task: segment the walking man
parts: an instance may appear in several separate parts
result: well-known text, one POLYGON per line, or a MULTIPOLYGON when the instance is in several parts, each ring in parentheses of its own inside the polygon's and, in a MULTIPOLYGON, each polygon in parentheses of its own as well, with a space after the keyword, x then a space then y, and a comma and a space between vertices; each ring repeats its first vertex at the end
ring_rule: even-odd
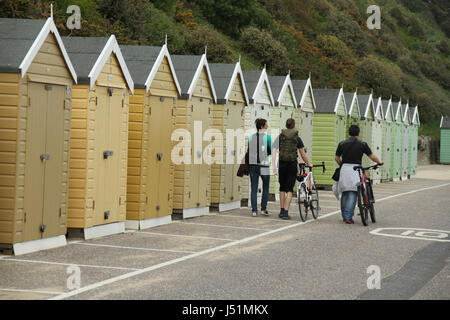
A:
POLYGON ((270 176, 270 166, 271 142, 271 136, 266 133, 268 126, 267 120, 260 118, 255 121, 257 132, 249 137, 248 147, 249 153, 249 165, 251 188, 251 196, 252 216, 258 216, 257 203, 257 197, 259 178, 262 178, 263 189, 261 203, 261 214, 268 216, 267 205, 269 192, 270 176))
POLYGON ((339 180, 333 187, 333 191, 338 200, 341 193, 341 212, 344 224, 354 224, 353 217, 357 199, 357 188, 360 182, 358 172, 352 168, 356 165, 361 165, 363 154, 365 154, 373 161, 379 165, 384 165, 372 152, 368 144, 359 140, 360 128, 356 125, 351 125, 349 129, 349 139, 340 142, 337 148, 335 156, 335 160, 340 167, 341 165, 339 180))
POLYGON ((299 151, 302 158, 309 167, 312 167, 304 151, 304 145, 301 139, 298 135, 298 131, 295 127, 295 120, 291 118, 286 121, 286 129, 283 129, 281 133, 274 143, 272 155, 272 163, 274 163, 274 174, 277 174, 276 159, 276 151, 279 150, 279 156, 278 171, 280 187, 280 212, 279 217, 286 220, 290 218, 288 214, 289 209, 293 194, 293 190, 298 172, 298 165, 297 161, 298 155, 297 149, 299 151))

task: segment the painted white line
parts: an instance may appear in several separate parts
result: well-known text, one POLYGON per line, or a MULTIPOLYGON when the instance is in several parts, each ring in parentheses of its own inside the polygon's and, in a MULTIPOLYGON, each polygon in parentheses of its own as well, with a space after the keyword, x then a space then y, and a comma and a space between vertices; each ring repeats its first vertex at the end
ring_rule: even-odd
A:
MULTIPOLYGON (((446 183, 440 185, 428 187, 423 188, 407 192, 382 198, 383 199, 376 199, 377 202, 383 201, 395 198, 401 196, 407 195, 423 191, 439 188, 450 185, 450 183, 446 183)), ((375 195, 376 197, 376 193, 374 190, 375 195)))
POLYGON ((63 292, 56 292, 48 291, 34 290, 18 289, 0 288, 0 291, 4 291, 19 292, 31 293, 46 294, 56 295, 63 294, 63 292))
POLYGON ((109 266, 95 265, 91 265, 72 263, 64 263, 47 261, 33 260, 11 258, 9 259, 4 259, 4 261, 24 262, 29 263, 37 263, 44 264, 57 265, 68 266, 75 265, 81 267, 99 268, 108 269, 129 270, 141 270, 136 268, 115 267, 109 266))
POLYGON ((241 227, 226 225, 208 224, 199 223, 187 222, 175 221, 174 223, 186 224, 193 225, 207 226, 214 227, 230 228, 239 229, 250 230, 263 231, 267 231, 270 229, 266 229, 247 227, 241 227))
POLYGON ((181 237, 198 239, 213 240, 230 241, 234 241, 237 239, 232 239, 216 238, 212 237, 196 236, 182 235, 172 234, 160 233, 152 232, 141 231, 137 232, 139 234, 144 233, 142 234, 157 235, 164 236, 181 237))
MULTIPOLYGON (((246 219, 251 219, 253 220, 258 219, 262 221, 278 222, 283 223, 290 222, 286 220, 276 219, 268 217, 256 217, 242 216, 230 214, 223 214, 219 216, 222 217, 232 217, 246 219)), ((275 216, 275 212, 273 215, 275 216)), ((265 230, 267 230, 266 228, 265 230)))
MULTIPOLYGON (((194 258, 220 250, 226 248, 251 241, 265 236, 283 231, 315 221, 316 220, 309 220, 305 222, 301 222, 286 226, 242 239, 238 240, 219 246, 188 255, 162 263, 115 277, 86 286, 51 298, 48 300, 61 300, 67 298, 110 284, 161 268, 194 258)), ((403 194, 399 194, 388 197, 390 199, 416 192, 420 192, 431 188, 424 188, 403 194)), ((332 216, 340 212, 340 209, 318 217, 319 220, 332 216)), ((450 185, 450 183, 432 187, 432 189, 450 185)), ((383 198, 377 201, 383 201, 387 198, 383 198)))
POLYGON ((112 248, 125 249, 137 250, 150 251, 164 252, 179 253, 187 253, 191 254, 196 252, 188 251, 175 250, 157 249, 151 248, 133 247, 119 246, 103 244, 89 243, 75 243, 78 245, 95 246, 112 248))

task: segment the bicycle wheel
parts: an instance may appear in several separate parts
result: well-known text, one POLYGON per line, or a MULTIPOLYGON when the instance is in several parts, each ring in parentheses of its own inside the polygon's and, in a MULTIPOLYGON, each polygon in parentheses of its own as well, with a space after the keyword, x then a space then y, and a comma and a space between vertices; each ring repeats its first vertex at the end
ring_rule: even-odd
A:
POLYGON ((311 198, 310 204, 311 212, 315 220, 316 219, 317 219, 319 215, 320 208, 319 203, 319 198, 317 189, 315 185, 312 186, 311 194, 312 200, 311 198))
POLYGON ((374 207, 374 203, 373 190, 371 185, 371 181, 369 181, 368 190, 368 197, 370 205, 369 206, 369 211, 372 223, 376 223, 375 211, 374 207))
POLYGON ((306 187, 302 182, 299 187, 297 193, 297 199, 299 210, 300 217, 303 222, 305 222, 307 219, 307 210, 305 209, 302 210, 302 206, 305 206, 305 203, 307 209, 307 198, 306 187))
POLYGON ((365 188, 361 186, 358 186, 358 205, 360 213, 361 220, 364 226, 368 226, 368 209, 365 203, 365 198, 366 200, 365 193, 365 188))

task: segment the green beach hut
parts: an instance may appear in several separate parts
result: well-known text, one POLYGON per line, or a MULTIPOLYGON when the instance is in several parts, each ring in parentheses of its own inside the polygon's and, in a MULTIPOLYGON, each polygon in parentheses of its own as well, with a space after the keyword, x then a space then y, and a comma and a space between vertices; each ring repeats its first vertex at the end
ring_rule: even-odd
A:
POLYGON ((334 180, 331 178, 337 166, 334 158, 338 143, 346 138, 346 123, 347 111, 343 89, 314 89, 314 95, 316 106, 313 123, 313 143, 312 158, 318 163, 325 162, 327 170, 324 174, 320 171, 315 172, 315 176, 316 184, 320 186, 330 186, 334 184, 334 180))
POLYGON ((399 101, 392 104, 393 109, 394 113, 394 120, 392 128, 392 136, 391 159, 391 176, 393 181, 399 181, 402 169, 402 146, 403 136, 402 132, 403 124, 402 119, 403 109, 402 104, 400 99, 399 101))
MULTIPOLYGON (((360 139, 365 142, 367 142, 373 153, 379 157, 381 154, 379 148, 377 149, 374 143, 374 135, 377 134, 381 135, 379 129, 375 127, 376 111, 372 94, 368 95, 357 95, 362 115, 360 121, 360 139)), ((367 167, 368 166, 372 165, 372 161, 367 157, 363 157, 363 166, 367 167)), ((374 171, 372 170, 367 173, 370 178, 374 181, 374 171)))
POLYGON ((383 116, 383 143, 382 141, 383 151, 382 160, 384 164, 381 168, 381 179, 388 181, 392 178, 391 174, 392 158, 392 150, 393 128, 394 114, 393 110, 392 99, 390 98, 389 100, 379 99, 379 104, 381 105, 383 116))
POLYGON ((314 97, 313 90, 310 77, 306 80, 292 80, 293 85, 295 94, 298 104, 295 110, 295 114, 294 118, 296 122, 296 126, 299 130, 299 134, 305 146, 304 150, 310 161, 313 161, 312 156, 312 148, 313 126, 314 113, 316 109, 316 103, 314 97))
POLYGON ((418 129, 420 125, 420 122, 418 110, 418 106, 413 108, 409 107, 409 113, 411 122, 408 128, 409 132, 409 144, 408 167, 408 174, 409 178, 414 177, 417 172, 418 140, 418 129))
POLYGON ((445 164, 450 164, 450 117, 443 117, 442 115, 440 125, 440 163, 445 164))
POLYGON ((355 92, 351 93, 346 93, 344 94, 348 112, 347 114, 346 125, 346 134, 348 134, 348 130, 351 124, 352 125, 359 125, 359 121, 361 117, 361 114, 357 96, 357 89, 355 92))
POLYGON ((401 160, 402 166, 401 174, 400 176, 401 180, 407 180, 408 178, 408 167, 409 149, 410 141, 409 132, 409 128, 411 120, 410 118, 408 108, 409 110, 409 102, 405 103, 407 104, 402 105, 402 112, 403 110, 402 117, 402 162, 401 160))

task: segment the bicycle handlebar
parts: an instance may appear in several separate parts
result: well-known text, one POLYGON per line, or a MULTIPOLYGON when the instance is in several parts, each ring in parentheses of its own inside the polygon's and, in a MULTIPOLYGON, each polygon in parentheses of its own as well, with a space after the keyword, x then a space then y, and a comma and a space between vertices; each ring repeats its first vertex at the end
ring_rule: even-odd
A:
POLYGON ((354 165, 353 170, 357 171, 355 170, 361 170, 365 171, 370 170, 375 170, 379 168, 381 166, 377 164, 376 165, 370 166, 365 168, 359 165, 360 166, 355 166, 354 165))
MULTIPOLYGON (((322 167, 323 168, 323 172, 324 174, 326 170, 325 163, 326 162, 321 162, 323 163, 319 165, 317 164, 313 164, 313 168, 309 167, 310 171, 314 168, 318 167, 322 167)), ((307 165, 304 163, 299 163, 300 167, 304 167, 307 165)))

